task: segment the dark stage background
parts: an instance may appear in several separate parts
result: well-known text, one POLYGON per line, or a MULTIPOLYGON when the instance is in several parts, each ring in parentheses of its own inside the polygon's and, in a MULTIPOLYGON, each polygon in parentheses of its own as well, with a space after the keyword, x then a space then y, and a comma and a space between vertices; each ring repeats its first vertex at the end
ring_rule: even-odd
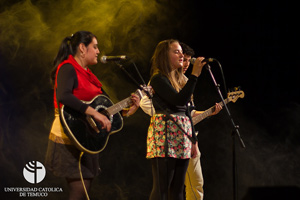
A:
MULTIPOLYGON (((236 146, 238 189, 238 199, 293 199, 293 195, 299 198, 300 176, 300 132, 299 69, 299 13, 296 2, 292 4, 287 1, 236 1, 230 2, 219 0, 203 1, 175 0, 177 1, 115 0, 64 0, 34 0, 30 1, 0 0, 0 162, 0 199, 21 199, 18 192, 7 192, 4 188, 13 187, 62 188, 64 192, 49 192, 45 199, 67 199, 68 189, 64 181, 47 172, 45 179, 40 183, 34 185, 27 182, 23 176, 23 169, 26 163, 34 160, 43 163, 46 150, 49 132, 53 118, 52 91, 49 81, 49 73, 53 59, 63 38, 79 30, 89 30, 96 34, 102 54, 111 55, 125 54, 132 58, 146 82, 149 80, 149 61, 156 45, 159 41, 170 38, 179 39, 194 48, 196 55, 215 58, 222 64, 227 87, 241 86, 245 94, 244 98, 228 105, 234 120, 240 127, 240 134, 247 147, 243 150, 237 141, 236 146)), ((150 162, 145 158, 147 129, 150 118, 139 109, 135 115, 125 119, 123 129, 110 137, 107 147, 100 155, 102 173, 95 179, 90 195, 91 199, 146 200, 151 192, 152 182, 150 162)), ((200 133, 198 137, 205 183, 204 187, 206 200, 226 200, 233 199, 232 146, 231 123, 224 109, 219 115, 206 120, 195 126, 200 133)), ((117 102, 129 96, 137 87, 115 63, 104 64, 100 63, 90 67, 103 84, 113 101, 117 102)), ((198 110, 205 110, 220 100, 207 70, 203 70, 195 92, 195 101, 198 110)), ((219 66, 212 63, 212 69, 224 95, 224 87, 219 66)), ((125 68, 141 83, 131 62, 123 62, 125 68)))

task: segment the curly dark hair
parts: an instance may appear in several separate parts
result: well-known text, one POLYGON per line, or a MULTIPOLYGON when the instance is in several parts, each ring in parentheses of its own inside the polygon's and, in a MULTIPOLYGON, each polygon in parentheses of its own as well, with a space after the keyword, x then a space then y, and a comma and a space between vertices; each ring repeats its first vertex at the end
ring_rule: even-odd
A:
POLYGON ((182 42, 180 42, 180 46, 182 47, 183 53, 192 57, 196 54, 195 53, 193 49, 184 43, 182 42))

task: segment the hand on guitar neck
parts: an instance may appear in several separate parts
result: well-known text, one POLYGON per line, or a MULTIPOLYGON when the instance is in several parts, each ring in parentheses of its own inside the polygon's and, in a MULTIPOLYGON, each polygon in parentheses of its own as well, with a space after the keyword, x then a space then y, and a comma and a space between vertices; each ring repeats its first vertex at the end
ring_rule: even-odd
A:
MULTIPOLYGON (((216 103, 212 110, 214 111, 209 115, 208 116, 208 117, 211 116, 218 114, 222 109, 222 105, 218 103, 216 103)), ((195 111, 192 117, 195 117, 205 112, 206 111, 195 111)))
POLYGON ((123 109, 122 114, 124 116, 129 117, 129 116, 134 114, 137 110, 139 108, 140 98, 139 96, 134 93, 133 94, 132 92, 131 97, 130 107, 128 108, 123 109))
MULTIPOLYGON (((216 103, 216 105, 204 111, 196 111, 196 114, 193 114, 192 119, 194 125, 195 125, 209 116, 215 115, 216 114, 222 109, 223 103, 224 102, 218 102, 220 103, 216 103)), ((230 102, 234 102, 234 103, 240 98, 244 98, 244 92, 242 91, 235 91, 227 94, 228 98, 224 100, 226 104, 230 102)))

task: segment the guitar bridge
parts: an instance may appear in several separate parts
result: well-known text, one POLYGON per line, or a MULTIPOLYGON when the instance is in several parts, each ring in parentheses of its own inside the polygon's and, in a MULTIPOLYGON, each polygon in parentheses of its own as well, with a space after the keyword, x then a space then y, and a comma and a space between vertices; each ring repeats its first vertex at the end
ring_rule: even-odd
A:
POLYGON ((90 125, 95 131, 96 133, 100 133, 100 131, 97 126, 97 125, 94 120, 93 120, 91 116, 86 116, 86 119, 90 125))

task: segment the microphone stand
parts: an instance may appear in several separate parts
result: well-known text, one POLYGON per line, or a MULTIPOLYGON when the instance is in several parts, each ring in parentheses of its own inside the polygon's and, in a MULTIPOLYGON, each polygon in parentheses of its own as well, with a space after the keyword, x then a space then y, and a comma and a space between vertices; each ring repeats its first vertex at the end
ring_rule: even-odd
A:
MULTIPOLYGON (((116 61, 115 63, 119 66, 121 70, 125 72, 130 79, 134 82, 137 87, 145 92, 145 93, 149 98, 150 100, 152 97, 149 92, 149 91, 142 87, 132 76, 120 63, 116 61)), ((144 80, 141 76, 135 65, 134 63, 134 65, 136 70, 144 85, 145 85, 145 81, 144 80)))
POLYGON ((206 64, 206 68, 209 72, 212 79, 221 99, 224 106, 229 117, 233 128, 232 133, 232 152, 233 160, 232 158, 233 176, 233 199, 236 200, 237 200, 237 180, 238 180, 237 176, 237 172, 236 153, 236 144, 235 146, 236 141, 235 137, 238 136, 239 141, 242 148, 245 148, 245 145, 240 135, 239 130, 239 126, 235 124, 235 123, 231 115, 226 103, 225 103, 224 99, 220 90, 220 85, 217 83, 211 70, 211 68, 209 64, 206 64))

